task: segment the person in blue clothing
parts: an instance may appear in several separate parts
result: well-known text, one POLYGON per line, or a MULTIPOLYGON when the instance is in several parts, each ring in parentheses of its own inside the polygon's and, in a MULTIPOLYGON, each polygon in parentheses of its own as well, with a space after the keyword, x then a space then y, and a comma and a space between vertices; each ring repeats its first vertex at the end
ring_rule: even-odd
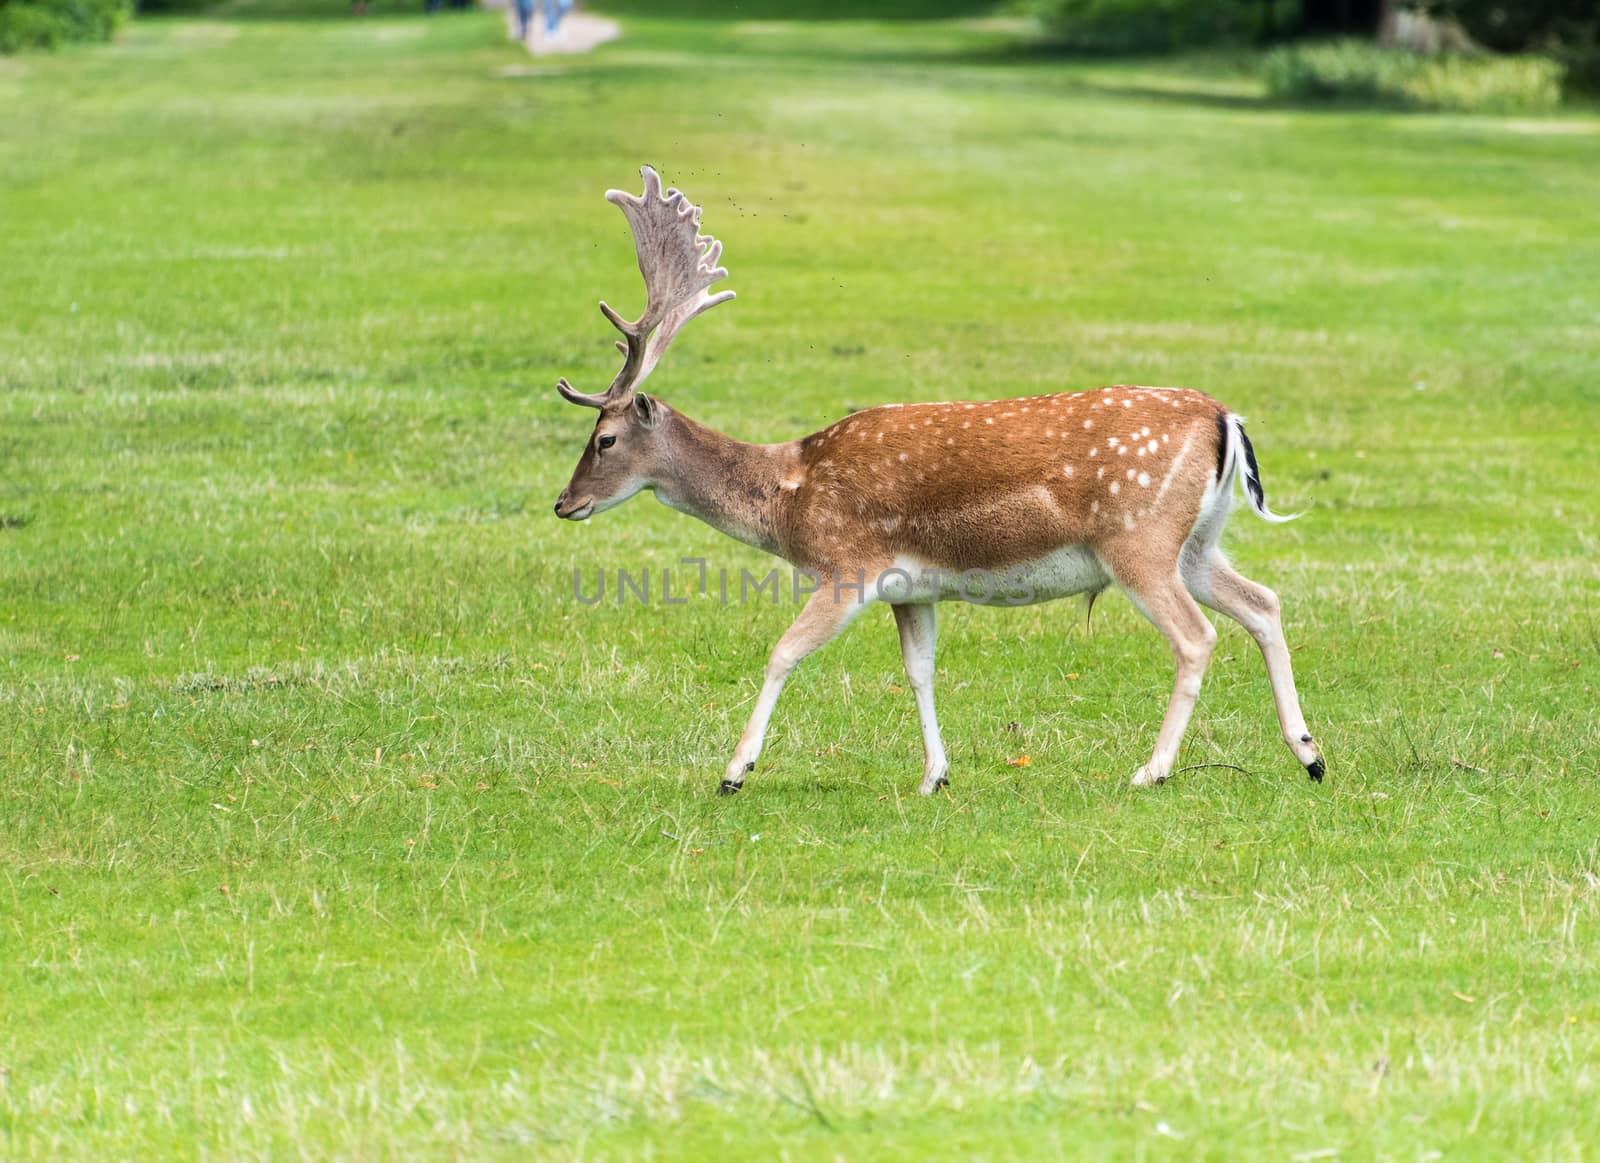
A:
POLYGON ((546 22, 546 34, 553 37, 558 33, 561 20, 573 5, 573 0, 542 0, 546 22))
POLYGON ((514 5, 517 24, 517 36, 519 40, 527 41, 534 16, 535 0, 514 0, 514 5))

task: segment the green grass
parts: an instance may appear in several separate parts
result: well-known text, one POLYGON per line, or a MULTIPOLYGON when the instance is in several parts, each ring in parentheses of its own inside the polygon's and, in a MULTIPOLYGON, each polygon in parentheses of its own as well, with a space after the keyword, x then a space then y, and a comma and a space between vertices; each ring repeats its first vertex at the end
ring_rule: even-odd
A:
POLYGON ((630 18, 627 38, 587 59, 530 62, 485 14, 294 21, 238 5, 204 21, 138 23, 112 47, 0 62, 0 1152, 4 1157, 731 1157, 1584 1158, 1600 1138, 1600 848, 1598 841, 1600 199, 1594 197, 1598 122, 1294 112, 1266 105, 1249 77, 1208 66, 1049 63, 1005 24, 746 24, 630 18), (1120 600, 1012 611, 944 608, 939 701, 954 766, 951 796, 919 800, 920 748, 887 611, 869 614, 792 681, 745 795, 712 795, 788 608, 575 603, 572 569, 662 567, 699 553, 735 571, 766 560, 645 499, 577 528, 549 514, 591 423, 551 386, 602 387, 615 358, 594 300, 640 301, 622 217, 599 197, 647 160, 704 202, 741 299, 694 324, 651 383, 680 409, 744 438, 784 439, 879 401, 1003 396, 1129 380, 1201 387, 1250 417, 1270 499, 1307 519, 1274 529, 1240 516, 1228 538, 1237 562, 1282 593, 1306 710, 1331 762, 1328 783, 1311 787, 1277 740, 1260 658, 1228 623, 1180 763, 1205 765, 1153 794, 1130 791, 1171 685, 1166 645, 1120 600))

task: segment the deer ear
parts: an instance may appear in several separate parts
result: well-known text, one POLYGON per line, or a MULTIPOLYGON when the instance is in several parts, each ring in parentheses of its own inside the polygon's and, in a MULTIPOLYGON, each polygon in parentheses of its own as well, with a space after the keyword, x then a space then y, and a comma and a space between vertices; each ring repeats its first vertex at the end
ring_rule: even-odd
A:
POLYGON ((641 393, 634 396, 633 405, 634 413, 637 421, 642 428, 649 430, 656 428, 660 418, 660 410, 656 400, 651 396, 641 393))

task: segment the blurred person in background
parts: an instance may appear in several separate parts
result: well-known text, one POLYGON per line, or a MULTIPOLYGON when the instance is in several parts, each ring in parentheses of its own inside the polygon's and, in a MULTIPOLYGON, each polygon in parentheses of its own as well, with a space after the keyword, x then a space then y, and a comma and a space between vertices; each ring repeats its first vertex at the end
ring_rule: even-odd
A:
POLYGON ((546 23, 544 33, 547 38, 554 39, 559 36, 561 20, 573 6, 573 0, 539 0, 543 4, 546 23))

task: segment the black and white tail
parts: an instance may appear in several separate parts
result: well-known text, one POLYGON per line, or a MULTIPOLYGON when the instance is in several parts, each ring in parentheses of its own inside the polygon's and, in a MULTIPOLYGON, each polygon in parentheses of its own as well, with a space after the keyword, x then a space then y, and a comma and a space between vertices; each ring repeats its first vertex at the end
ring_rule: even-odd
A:
POLYGON ((1256 515, 1267 522, 1278 524, 1297 519, 1301 514, 1282 515, 1272 512, 1267 504, 1253 447, 1246 432, 1244 418, 1229 412, 1225 417, 1226 441, 1223 459, 1224 467, 1223 471, 1225 492, 1231 492, 1233 474, 1242 476, 1247 501, 1256 515))

